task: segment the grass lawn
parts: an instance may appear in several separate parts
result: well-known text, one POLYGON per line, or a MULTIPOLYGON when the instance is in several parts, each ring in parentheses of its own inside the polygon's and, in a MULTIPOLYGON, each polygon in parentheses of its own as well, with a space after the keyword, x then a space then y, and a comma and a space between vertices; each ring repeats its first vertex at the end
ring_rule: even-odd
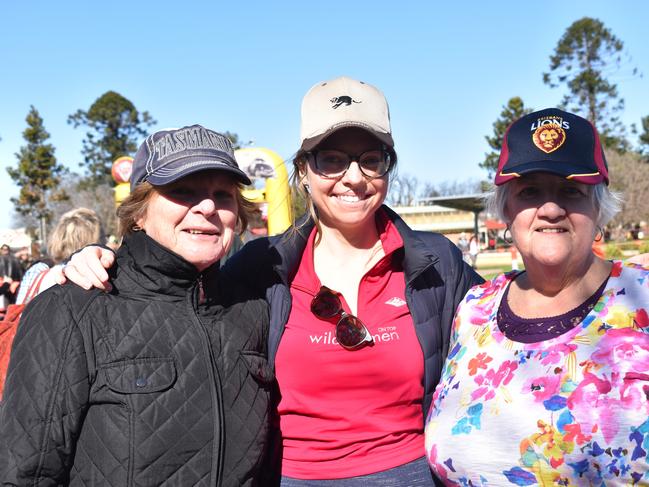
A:
MULTIPOLYGON (((486 281, 492 279, 498 275, 511 271, 511 265, 502 265, 504 266, 491 267, 482 269, 478 267, 477 271, 486 281)), ((522 270, 522 265, 521 267, 519 263, 519 269, 522 270)))

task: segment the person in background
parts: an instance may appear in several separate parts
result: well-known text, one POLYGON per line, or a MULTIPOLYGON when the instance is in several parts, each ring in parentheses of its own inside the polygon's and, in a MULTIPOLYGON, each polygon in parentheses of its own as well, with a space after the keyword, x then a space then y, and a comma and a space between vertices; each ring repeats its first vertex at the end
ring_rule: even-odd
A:
POLYGON ((11 253, 10 245, 4 244, 0 248, 0 275, 6 276, 15 281, 20 281, 24 272, 19 260, 11 253))
POLYGON ((478 238, 475 234, 469 239, 468 250, 471 267, 475 270, 477 267, 477 258, 480 251, 479 242, 478 238))
POLYGON ((458 240, 457 245, 462 253, 463 258, 466 263, 471 264, 471 261, 469 255, 469 243, 466 236, 466 232, 462 232, 458 240))
POLYGON ((512 124, 506 133, 489 207, 507 224, 526 270, 511 272, 470 290, 457 312, 449 353, 426 426, 426 449, 433 471, 448 485, 640 485, 649 479, 647 448, 649 441, 649 270, 636 265, 604 260, 593 253, 590 246, 619 208, 619 198, 608 190, 608 170, 598 134, 587 120, 559 109, 546 109, 526 115, 512 124))
POLYGON ((107 239, 106 246, 112 250, 116 252, 120 245, 120 243, 116 236, 111 234, 112 235, 109 235, 107 239))
POLYGON ((29 247, 25 247, 18 250, 15 255, 19 262, 23 270, 25 271, 33 264, 32 258, 29 247))
POLYGON ((14 341, 0 416, 0 485, 104 485, 243 486, 268 485, 263 481, 269 429, 270 397, 274 377, 267 363, 268 312, 265 300, 252 297, 235 282, 224 280, 219 274, 219 259, 229 250, 237 227, 244 229, 251 205, 239 192, 251 180, 238 168, 228 137, 197 125, 157 132, 146 138, 134 158, 130 194, 117 210, 123 242, 117 253, 115 268, 111 270, 112 292, 87 291, 75 286, 56 286, 36 297, 25 309, 14 341))
MULTIPOLYGON (((397 163, 387 101, 378 89, 362 81, 343 77, 313 85, 302 101, 301 145, 294 160, 294 182, 307 197, 308 213, 283 235, 253 240, 227 261, 222 271, 233 282, 241 282, 258 291, 271 305, 271 326, 268 345, 271 366, 275 369, 280 393, 278 407, 283 486, 429 486, 435 484, 424 455, 424 419, 446 355, 453 313, 467 290, 482 279, 463 261, 460 250, 441 234, 414 231, 384 203, 390 179, 397 163)), ((76 254, 66 269, 67 276, 82 286, 105 288, 106 273, 103 267, 113 259, 108 251, 93 247, 76 254)))
POLYGON ((3 314, 7 306, 15 302, 16 293, 22 279, 24 272, 23 268, 18 259, 11 254, 11 247, 7 244, 3 244, 0 248, 0 314, 3 314))
MULTIPOLYGON (((25 272, 16 296, 16 304, 26 304, 25 299, 28 289, 41 273, 46 272, 54 265, 59 264, 70 257, 72 253, 87 245, 97 242, 104 242, 103 229, 99 218, 95 211, 85 208, 78 208, 69 211, 62 215, 52 233, 48 243, 48 250, 49 258, 42 259, 36 262, 25 272)), ((56 284, 55 276, 48 273, 41 280, 37 293, 41 292, 56 284)))

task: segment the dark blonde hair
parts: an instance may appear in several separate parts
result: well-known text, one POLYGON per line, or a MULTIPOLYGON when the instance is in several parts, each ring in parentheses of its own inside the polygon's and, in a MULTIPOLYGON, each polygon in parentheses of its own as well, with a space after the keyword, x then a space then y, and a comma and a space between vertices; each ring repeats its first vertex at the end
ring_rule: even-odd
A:
MULTIPOLYGON (((147 182, 143 182, 138 184, 128 197, 124 200, 117 210, 118 223, 119 225, 118 231, 120 238, 140 230, 136 222, 146 215, 149 203, 154 195, 158 193, 156 187, 147 182)), ((236 182, 237 190, 236 194, 238 214, 237 217, 237 230, 240 234, 244 232, 247 227, 249 219, 256 208, 255 204, 244 197, 242 194, 243 184, 236 182)))
MULTIPOLYGON (((306 210, 313 221, 317 229, 316 244, 319 243, 321 231, 321 229, 317 212, 310 195, 305 182, 308 160, 308 153, 301 150, 293 157, 293 169, 291 179, 291 185, 295 191, 303 197, 306 203, 306 210)), ((299 230, 294 219, 302 215, 293 215, 293 228, 299 230)))
POLYGON ((87 245, 99 242, 103 237, 103 231, 100 220, 95 211, 85 208, 77 208, 62 215, 51 235, 48 244, 48 251, 50 256, 56 263, 60 263, 66 259, 77 250, 87 245))

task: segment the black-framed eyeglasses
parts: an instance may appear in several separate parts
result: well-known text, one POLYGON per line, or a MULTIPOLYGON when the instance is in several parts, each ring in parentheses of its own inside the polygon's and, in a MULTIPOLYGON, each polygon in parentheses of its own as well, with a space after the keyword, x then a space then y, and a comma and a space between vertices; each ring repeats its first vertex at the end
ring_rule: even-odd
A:
POLYGON ((326 286, 322 286, 311 302, 311 310, 314 315, 321 319, 330 319, 339 315, 340 317, 336 324, 336 338, 339 344, 344 348, 348 350, 354 350, 359 348, 365 344, 373 343, 373 339, 368 329, 358 317, 347 313, 343 310, 341 301, 337 294, 326 286))
POLYGON ((359 155, 351 155, 339 150, 316 150, 312 151, 307 154, 314 166, 317 173, 323 177, 328 178, 334 178, 341 177, 348 169, 352 161, 356 161, 362 174, 369 179, 374 179, 382 177, 389 171, 391 164, 391 153, 383 148, 364 152, 359 155))

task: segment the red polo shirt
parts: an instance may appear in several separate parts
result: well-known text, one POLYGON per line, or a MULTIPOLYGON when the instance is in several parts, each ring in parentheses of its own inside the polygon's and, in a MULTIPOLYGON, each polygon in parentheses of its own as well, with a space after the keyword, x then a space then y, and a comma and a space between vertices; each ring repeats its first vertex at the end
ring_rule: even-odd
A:
MULTIPOLYGON (((335 339, 335 320, 320 320, 311 313, 310 304, 321 285, 313 266, 313 247, 315 231, 310 236, 297 273, 291 285, 292 309, 277 353, 276 368, 282 397, 279 407, 283 440, 283 476, 304 479, 337 479, 374 473, 404 464, 424 455, 424 445, 422 411, 424 366, 422 353, 405 299, 405 284, 401 260, 395 252, 403 247, 402 240, 393 223, 380 211, 377 215, 377 224, 385 255, 360 281, 358 297, 358 315, 373 336, 374 344, 355 351, 344 350, 335 339)), ((350 309, 341 295, 344 309, 349 313, 350 309)))

